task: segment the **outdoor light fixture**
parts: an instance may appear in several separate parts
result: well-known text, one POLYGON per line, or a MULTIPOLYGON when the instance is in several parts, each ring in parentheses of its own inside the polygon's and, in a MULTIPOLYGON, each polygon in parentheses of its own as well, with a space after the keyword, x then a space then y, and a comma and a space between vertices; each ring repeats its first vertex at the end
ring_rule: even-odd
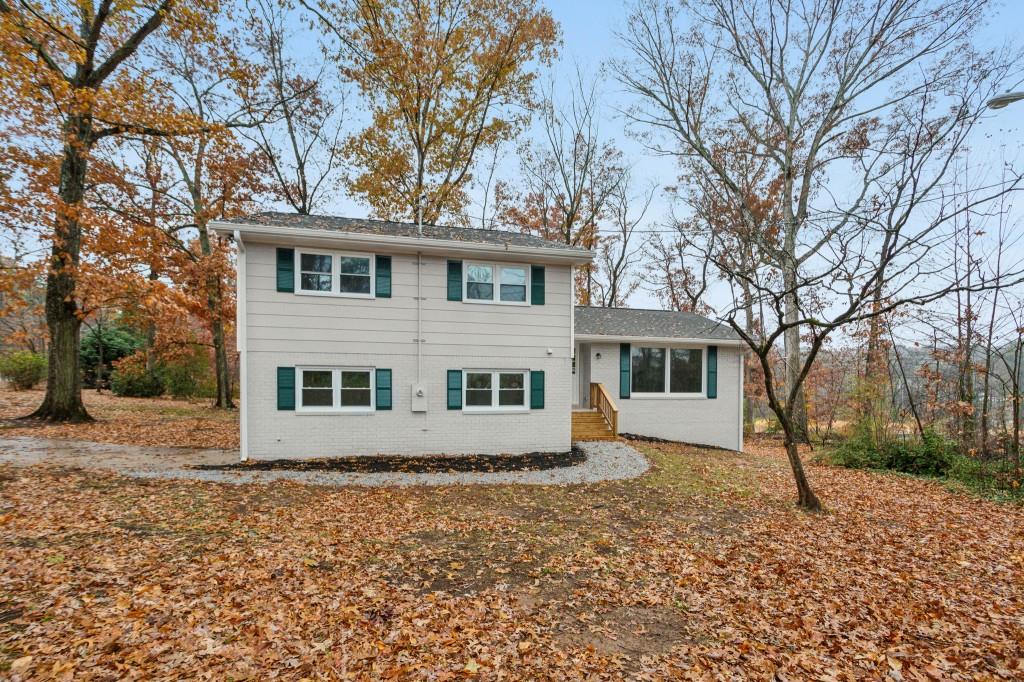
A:
POLYGON ((1008 92, 990 99, 987 103, 987 106, 992 109, 1000 109, 1005 107, 1012 103, 1022 100, 1024 100, 1024 91, 1019 91, 1015 92, 1008 92))

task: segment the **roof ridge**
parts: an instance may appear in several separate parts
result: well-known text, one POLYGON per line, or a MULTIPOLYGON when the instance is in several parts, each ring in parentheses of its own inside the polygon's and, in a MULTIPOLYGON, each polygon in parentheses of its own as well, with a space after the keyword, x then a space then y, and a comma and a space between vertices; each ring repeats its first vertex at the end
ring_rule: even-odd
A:
POLYGON ((631 307, 622 307, 602 306, 584 305, 576 304, 576 308, 585 308, 599 310, 630 310, 646 312, 653 312, 679 314, 685 314, 694 315, 708 319, 713 319, 701 314, 690 311, 680 311, 668 309, 641 308, 631 307))
MULTIPOLYGON (((302 217, 334 219, 346 221, 360 221, 372 223, 409 226, 410 227, 419 227, 418 223, 412 221, 383 219, 366 217, 362 218, 325 214, 306 214, 302 217)), ((548 241, 553 241, 527 231, 518 231, 506 229, 488 229, 476 227, 466 227, 454 225, 444 225, 436 223, 423 223, 421 227, 431 227, 448 230, 468 230, 486 233, 500 233, 529 236, 548 241)), ((278 216, 298 216, 303 214, 294 213, 283 211, 262 211, 255 215, 278 216)))

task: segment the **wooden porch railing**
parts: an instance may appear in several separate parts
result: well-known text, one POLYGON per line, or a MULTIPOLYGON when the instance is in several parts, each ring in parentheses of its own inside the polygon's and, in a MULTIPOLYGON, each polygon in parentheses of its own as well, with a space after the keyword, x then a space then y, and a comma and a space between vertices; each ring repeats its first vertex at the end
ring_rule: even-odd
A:
POLYGON ((590 383, 590 406, 597 409, 604 417, 611 428, 613 435, 618 435, 618 409, 604 385, 600 383, 590 383))

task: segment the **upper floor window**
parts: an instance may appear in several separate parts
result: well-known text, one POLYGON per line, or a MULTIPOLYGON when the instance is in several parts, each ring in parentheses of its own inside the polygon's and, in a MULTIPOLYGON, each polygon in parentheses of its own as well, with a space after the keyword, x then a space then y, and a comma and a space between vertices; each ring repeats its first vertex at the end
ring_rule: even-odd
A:
POLYGON ((304 291, 329 292, 332 290, 332 271, 333 259, 331 255, 325 254, 301 253, 300 258, 300 289, 304 291))
POLYGON ((371 280, 371 259, 367 257, 347 256, 339 256, 339 292, 370 295, 372 287, 371 280))
POLYGON ((299 252, 298 291, 305 293, 326 294, 369 297, 373 295, 373 279, 374 259, 372 255, 322 252, 299 252))
POLYGON ((657 394, 700 395, 704 391, 703 348, 674 348, 633 346, 631 353, 631 389, 634 394, 657 394))
POLYGON ((472 263, 468 263, 465 270, 465 288, 467 301, 519 304, 526 304, 530 272, 528 266, 472 263))

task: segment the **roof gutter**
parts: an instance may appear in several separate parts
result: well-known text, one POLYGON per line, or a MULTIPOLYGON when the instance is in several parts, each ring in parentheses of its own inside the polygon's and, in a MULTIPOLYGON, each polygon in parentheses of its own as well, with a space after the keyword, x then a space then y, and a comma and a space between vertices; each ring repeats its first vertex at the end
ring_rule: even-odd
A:
POLYGON ((741 339, 723 339, 708 337, 663 337, 628 335, 615 335, 587 334, 577 332, 575 336, 576 340, 589 343, 598 343, 602 342, 615 343, 625 342, 634 343, 694 344, 745 347, 747 343, 741 339))
POLYGON ((520 246, 393 235, 379 235, 340 231, 314 230, 309 228, 274 226, 215 221, 211 221, 208 228, 222 235, 245 235, 251 243, 254 237, 270 241, 274 238, 283 238, 296 243, 337 243, 370 250, 375 248, 388 249, 401 248, 413 253, 417 252, 450 254, 454 252, 463 252, 471 254, 517 256, 534 259, 538 256, 549 262, 572 264, 585 264, 591 262, 597 253, 592 251, 520 246))

